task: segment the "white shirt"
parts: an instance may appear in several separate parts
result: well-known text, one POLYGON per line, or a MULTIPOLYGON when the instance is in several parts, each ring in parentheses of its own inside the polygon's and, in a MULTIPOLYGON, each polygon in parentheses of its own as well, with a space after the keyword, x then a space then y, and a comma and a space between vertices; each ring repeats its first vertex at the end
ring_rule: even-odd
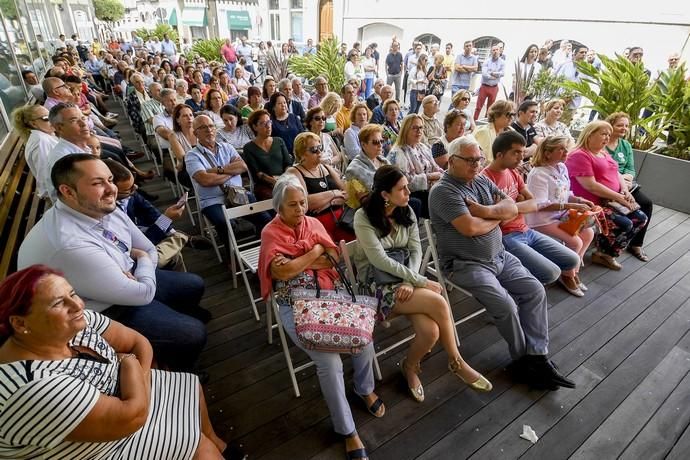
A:
POLYGON ((69 154, 78 153, 85 153, 92 154, 91 150, 88 146, 84 148, 78 146, 64 139, 60 138, 53 148, 50 152, 47 160, 44 164, 44 168, 40 172, 40 179, 36 178, 46 184, 46 190, 52 201, 55 202, 57 198, 57 192, 54 188, 51 179, 51 172, 54 165, 59 159, 69 154))
POLYGON ((83 298, 87 308, 100 312, 113 305, 146 305, 153 300, 156 289, 155 269, 158 257, 154 246, 121 209, 117 208, 100 220, 94 219, 71 208, 58 200, 31 230, 21 245, 18 255, 18 270, 34 264, 44 264, 62 271, 79 296, 83 298), (143 249, 150 256, 139 258, 133 271, 135 263, 130 256, 131 248, 143 249), (132 273, 136 279, 129 278, 123 272, 132 273))
MULTIPOLYGON (((25 156, 27 164, 32 174, 36 180, 37 190, 40 197, 44 197, 48 196, 49 184, 45 183, 45 175, 41 173, 46 170, 46 163, 52 150, 59 140, 55 135, 51 135, 39 130, 32 130, 25 146, 25 156)), ((49 174, 47 179, 50 180, 49 174)))
MULTIPOLYGON (((172 115, 170 115, 164 110, 163 112, 158 114, 154 116, 152 124, 154 133, 158 127, 162 126, 170 130, 174 129, 173 128, 173 122, 172 115)), ((159 144, 162 149, 171 149, 168 141, 159 136, 156 131, 155 136, 159 144)))

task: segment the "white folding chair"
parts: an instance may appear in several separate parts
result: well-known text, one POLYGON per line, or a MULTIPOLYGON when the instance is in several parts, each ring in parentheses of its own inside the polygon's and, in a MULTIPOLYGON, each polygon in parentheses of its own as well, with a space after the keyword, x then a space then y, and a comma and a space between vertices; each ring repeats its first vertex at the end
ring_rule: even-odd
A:
POLYGON ((229 208, 224 208, 225 217, 228 230, 228 234, 231 258, 231 269, 233 276, 233 287, 237 288, 237 273, 241 274, 246 289, 251 302, 253 312, 258 322, 260 318, 256 304, 262 297, 255 297, 247 277, 247 270, 255 274, 258 269, 258 264, 261 238, 238 244, 232 227, 231 220, 267 211, 272 209, 272 204, 271 200, 265 200, 260 202, 252 203, 246 205, 229 208))
MULTIPOLYGON (((449 306, 451 305, 448 293, 449 288, 458 290, 471 298, 472 294, 468 291, 444 277, 441 268, 436 243, 435 235, 431 223, 430 219, 425 219, 423 223, 428 240, 428 246, 423 259, 420 271, 424 274, 429 273, 434 276, 442 287, 442 293, 449 306)), ((483 308, 463 317, 456 321, 453 317, 452 308, 450 313, 455 325, 456 326, 484 313, 486 310, 483 308)), ((457 328, 454 328, 457 344, 460 345, 459 338, 457 332, 457 328)))
MULTIPOLYGON (((176 166, 177 161, 171 149, 167 149, 168 158, 171 163, 172 167, 172 174, 174 178, 174 187, 177 191, 177 197, 179 197, 189 190, 180 183, 178 177, 178 172, 176 166)), ((192 227, 196 225, 194 220, 193 213, 190 206, 186 206, 185 209, 192 225, 192 227)))

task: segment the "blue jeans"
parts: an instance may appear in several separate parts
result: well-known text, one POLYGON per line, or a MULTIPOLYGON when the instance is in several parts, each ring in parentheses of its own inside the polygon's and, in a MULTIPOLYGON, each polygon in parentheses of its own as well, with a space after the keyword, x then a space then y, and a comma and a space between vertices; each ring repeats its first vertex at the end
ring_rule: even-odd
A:
MULTIPOLYGON (((279 311, 286 333, 295 344, 306 353, 314 363, 322 392, 328 407, 335 432, 341 435, 348 435, 356 429, 346 394, 343 373, 343 365, 339 354, 304 349, 296 335, 294 317, 291 305, 279 305, 279 311)), ((368 395, 374 391, 373 359, 375 354, 373 342, 364 348, 362 352, 352 356, 352 362, 354 373, 354 391, 359 395, 368 395)))
POLYGON ((452 282, 467 290, 483 305, 487 312, 493 319, 499 332, 508 344, 511 357, 515 360, 526 354, 533 355, 547 355, 549 342, 547 298, 543 285, 522 265, 518 259, 506 251, 502 251, 489 263, 483 263, 466 260, 454 260, 452 270, 447 276, 452 282))
POLYGON ((175 370, 187 371, 192 369, 206 342, 206 327, 202 322, 186 314, 186 310, 197 308, 204 293, 204 282, 202 278, 192 273, 176 272, 156 269, 156 293, 152 302, 141 306, 126 306, 116 305, 104 310, 103 314, 139 332, 151 342, 157 361, 175 370))
POLYGON ((578 254, 550 237, 530 229, 526 232, 512 232, 503 236, 503 242, 506 250, 519 259, 523 266, 529 270, 542 284, 548 284, 557 280, 563 271, 577 268, 579 264, 579 258, 578 254))
POLYGON ((226 70, 230 78, 234 78, 234 70, 237 64, 238 63, 226 63, 226 70))

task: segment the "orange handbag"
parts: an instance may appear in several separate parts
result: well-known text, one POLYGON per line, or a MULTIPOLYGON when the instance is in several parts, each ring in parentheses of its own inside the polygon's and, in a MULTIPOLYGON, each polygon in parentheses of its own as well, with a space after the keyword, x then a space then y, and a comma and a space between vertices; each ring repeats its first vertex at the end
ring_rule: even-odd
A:
POLYGON ((561 222, 557 226, 567 233, 573 236, 577 235, 583 228, 595 225, 597 225, 602 233, 608 234, 608 227, 606 223, 605 216, 600 216, 602 213, 602 207, 596 206, 593 210, 579 211, 581 210, 569 209, 560 217, 561 222))

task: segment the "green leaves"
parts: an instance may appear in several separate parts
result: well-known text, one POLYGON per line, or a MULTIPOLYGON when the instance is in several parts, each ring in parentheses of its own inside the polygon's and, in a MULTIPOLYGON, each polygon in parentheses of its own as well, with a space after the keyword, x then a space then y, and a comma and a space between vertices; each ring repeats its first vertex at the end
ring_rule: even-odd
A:
POLYGON ((582 76, 580 82, 574 82, 566 81, 562 83, 563 87, 567 88, 591 101, 591 105, 587 106, 597 111, 602 119, 615 112, 625 112, 630 115, 630 130, 628 138, 635 148, 646 150, 652 147, 655 141, 662 135, 664 128, 662 121, 664 115, 656 112, 646 118, 642 118, 643 110, 651 108, 655 105, 658 89, 655 84, 650 84, 650 77, 646 72, 642 64, 633 63, 623 56, 616 55, 616 59, 599 54, 603 66, 601 72, 585 61, 577 62, 577 68, 582 76))
POLYGON ((304 56, 292 56, 288 63, 289 70, 297 75, 307 78, 311 80, 318 76, 323 76, 327 78, 329 83, 329 87, 338 91, 345 83, 345 76, 344 72, 345 58, 339 55, 339 44, 337 38, 333 37, 322 41, 319 46, 316 54, 308 54, 304 56))
POLYGON ((225 41, 223 38, 215 38, 207 40, 200 40, 193 45, 191 49, 191 54, 200 56, 206 59, 208 62, 213 61, 223 62, 221 57, 220 50, 225 41))
POLYGON ((121 0, 93 0, 94 10, 96 18, 102 21, 109 22, 119 21, 124 18, 125 9, 121 0))
POLYGON ((151 29, 142 28, 136 30, 137 35, 145 41, 147 41, 155 36, 161 41, 163 40, 165 34, 167 34, 171 41, 178 43, 178 35, 177 31, 172 28, 169 24, 157 24, 155 28, 151 29))

